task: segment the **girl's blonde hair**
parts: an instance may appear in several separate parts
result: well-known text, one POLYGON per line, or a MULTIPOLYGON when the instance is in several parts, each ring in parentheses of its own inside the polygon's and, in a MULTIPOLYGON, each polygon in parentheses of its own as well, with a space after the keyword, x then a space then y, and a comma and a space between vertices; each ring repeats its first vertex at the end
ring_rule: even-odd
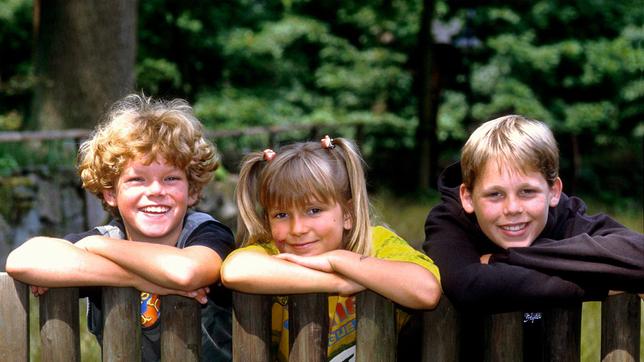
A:
POLYGON ((103 190, 113 189, 118 178, 129 160, 140 159, 147 163, 151 163, 161 156, 169 163, 186 172, 190 195, 199 195, 202 189, 212 178, 213 172, 218 166, 219 159, 215 146, 203 137, 203 126, 194 115, 191 107, 185 100, 179 99, 169 101, 153 100, 143 95, 131 94, 116 102, 96 128, 88 140, 81 144, 78 157, 78 171, 85 189, 94 194, 102 201, 104 208, 117 217, 119 212, 107 204, 103 198, 103 190))
POLYGON ((364 173, 364 162, 357 148, 351 141, 341 138, 335 138, 331 147, 323 148, 320 142, 301 142, 282 147, 270 161, 265 161, 263 152, 257 152, 247 155, 242 162, 236 193, 237 203, 239 208, 237 240, 241 246, 270 241, 272 239, 267 212, 270 208, 284 209, 292 207, 304 207, 312 201, 327 204, 339 203, 344 214, 351 218, 352 228, 344 233, 343 242, 344 248, 363 255, 370 255, 370 225, 369 204, 364 173))
POLYGON ((461 157, 461 166, 464 185, 471 190, 474 186, 476 179, 482 172, 488 161, 494 160, 498 167, 507 166, 523 172, 534 170, 540 172, 551 187, 558 176, 559 166, 559 150, 555 139, 550 129, 545 123, 518 115, 508 115, 485 122, 472 133, 462 150, 461 157))

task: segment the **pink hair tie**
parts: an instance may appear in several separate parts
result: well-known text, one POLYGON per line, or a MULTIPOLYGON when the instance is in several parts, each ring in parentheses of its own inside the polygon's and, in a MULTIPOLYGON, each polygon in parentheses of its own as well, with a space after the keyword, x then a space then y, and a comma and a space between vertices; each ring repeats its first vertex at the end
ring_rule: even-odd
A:
POLYGON ((263 159, 268 162, 272 161, 276 155, 276 153, 271 149, 265 149, 263 152, 263 159))
POLYGON ((333 145, 334 140, 327 135, 324 135, 326 136, 322 139, 321 140, 321 144, 322 148, 327 149, 331 149, 335 147, 334 143, 333 145))

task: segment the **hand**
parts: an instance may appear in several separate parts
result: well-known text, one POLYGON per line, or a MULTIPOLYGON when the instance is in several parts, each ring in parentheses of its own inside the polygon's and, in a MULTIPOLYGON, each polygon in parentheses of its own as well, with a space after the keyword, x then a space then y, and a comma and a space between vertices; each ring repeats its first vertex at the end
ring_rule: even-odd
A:
POLYGON ((38 297, 45 294, 49 289, 49 288, 30 285, 30 289, 32 293, 35 297, 38 297))
POLYGON ((625 292, 623 291, 609 290, 608 295, 610 296, 622 294, 625 292))
POLYGON ((489 264, 489 260, 491 256, 491 254, 485 254, 480 256, 480 263, 485 265, 489 264))
POLYGON ((203 287, 191 292, 189 292, 187 296, 196 300, 200 303, 203 304, 207 304, 208 300, 207 295, 210 291, 209 287, 203 287))
POLYGON ((338 289, 338 293, 342 296, 349 296, 358 293, 367 289, 367 288, 360 284, 348 278, 342 277, 343 281, 339 287, 338 289))
POLYGON ((286 253, 282 253, 274 256, 274 257, 300 265, 308 268, 313 269, 324 272, 333 273, 335 271, 329 257, 331 252, 327 252, 319 255, 311 256, 299 256, 294 254, 286 253))

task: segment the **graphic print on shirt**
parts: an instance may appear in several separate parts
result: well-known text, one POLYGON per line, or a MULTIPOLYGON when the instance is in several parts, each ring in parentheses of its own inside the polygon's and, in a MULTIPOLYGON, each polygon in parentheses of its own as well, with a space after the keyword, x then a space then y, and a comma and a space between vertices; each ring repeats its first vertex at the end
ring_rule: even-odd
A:
MULTIPOLYGON (((355 361, 356 326, 357 324, 355 309, 355 296, 345 298, 339 296, 334 306, 334 312, 330 314, 334 317, 330 320, 329 331, 329 339, 328 343, 329 361, 334 362, 355 361)), ((332 308, 334 304, 330 304, 329 307, 332 308)))
POLYGON ((150 293, 145 292, 141 292, 141 304, 140 308, 141 322, 141 326, 145 329, 153 327, 158 323, 160 315, 160 300, 158 295, 150 293))

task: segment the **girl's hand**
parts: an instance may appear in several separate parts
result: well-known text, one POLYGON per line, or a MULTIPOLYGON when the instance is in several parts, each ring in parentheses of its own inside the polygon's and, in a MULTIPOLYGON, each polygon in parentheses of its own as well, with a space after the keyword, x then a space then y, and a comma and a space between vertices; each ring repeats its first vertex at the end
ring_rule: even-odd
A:
POLYGON ((35 297, 38 297, 46 293, 49 289, 50 288, 45 287, 41 287, 32 285, 31 284, 30 289, 32 293, 35 297))
POLYGON ((335 271, 329 257, 329 253, 324 253, 319 255, 311 256, 301 256, 293 254, 287 253, 282 253, 274 256, 274 257, 294 263, 308 268, 324 272, 333 273, 335 271))

